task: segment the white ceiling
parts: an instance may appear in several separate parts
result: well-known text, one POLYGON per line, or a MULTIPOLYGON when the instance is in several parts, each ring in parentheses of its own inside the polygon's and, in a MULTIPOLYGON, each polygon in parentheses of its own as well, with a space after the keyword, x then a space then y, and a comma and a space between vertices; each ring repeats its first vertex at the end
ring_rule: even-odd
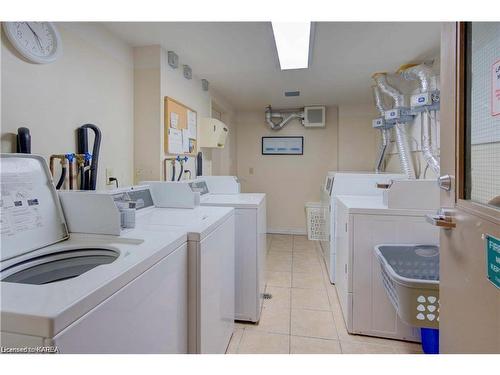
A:
POLYGON ((401 64, 437 57, 439 53, 440 37, 440 23, 330 22, 315 23, 314 38, 310 68, 302 70, 280 71, 270 22, 173 22, 139 23, 104 23, 109 30, 133 46, 160 44, 166 49, 175 51, 179 55, 180 63, 191 65, 194 76, 207 79, 214 90, 227 99, 238 109, 249 109, 262 108, 269 104, 276 108, 295 107, 315 104, 322 105, 371 102, 371 74, 378 71, 394 71, 401 64), (290 90, 300 90, 300 97, 285 98, 283 92, 290 90))

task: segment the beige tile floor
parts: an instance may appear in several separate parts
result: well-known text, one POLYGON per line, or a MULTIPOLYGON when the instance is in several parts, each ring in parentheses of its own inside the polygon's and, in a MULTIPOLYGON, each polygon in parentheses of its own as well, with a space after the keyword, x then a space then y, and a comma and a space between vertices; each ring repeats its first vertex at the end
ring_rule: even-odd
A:
POLYGON ((227 354, 349 354, 359 353, 386 354, 421 353, 420 344, 355 335, 351 335, 347 332, 334 286, 330 284, 317 242, 307 240, 306 236, 278 235, 268 235, 267 278, 266 291, 272 295, 272 299, 265 300, 259 324, 238 322, 227 350, 227 354))

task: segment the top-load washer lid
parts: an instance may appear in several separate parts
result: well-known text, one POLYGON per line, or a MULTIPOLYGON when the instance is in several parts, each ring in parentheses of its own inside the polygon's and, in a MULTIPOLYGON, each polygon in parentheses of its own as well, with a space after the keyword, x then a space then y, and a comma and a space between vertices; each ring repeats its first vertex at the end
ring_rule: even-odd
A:
POLYGON ((58 196, 45 160, 40 156, 24 154, 0 154, 0 176, 1 186, 0 215, 1 243, 0 260, 3 261, 61 241, 68 238, 67 226, 61 208, 58 196))

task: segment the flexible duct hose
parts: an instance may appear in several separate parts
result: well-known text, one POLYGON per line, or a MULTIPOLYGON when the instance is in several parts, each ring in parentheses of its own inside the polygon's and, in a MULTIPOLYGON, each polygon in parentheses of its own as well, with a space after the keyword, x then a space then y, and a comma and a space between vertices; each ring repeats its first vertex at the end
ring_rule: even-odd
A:
POLYGON ((96 125, 92 124, 85 124, 80 127, 82 129, 91 129, 94 133, 94 141, 92 153, 92 159, 90 163, 89 175, 85 182, 86 183, 85 190, 95 190, 97 181, 98 171, 98 166, 100 146, 101 142, 102 134, 100 130, 96 125))
POLYGON ((66 168, 64 165, 61 170, 61 175, 58 182, 56 186, 56 189, 59 190, 62 186, 65 180, 66 176, 66 168))
MULTIPOLYGON (((425 118, 423 112, 421 115, 421 139, 422 155, 429 166, 438 177, 440 174, 440 163, 438 157, 434 155, 431 144, 430 116, 427 111, 425 118)), ((402 77, 407 80, 418 80, 421 93, 426 93, 432 90, 431 86, 432 82, 433 72, 431 67, 425 64, 420 64, 418 65, 409 65, 401 67, 399 71, 402 77)))
POLYGON ((183 163, 184 164, 181 160, 180 162, 180 165, 181 167, 179 175, 177 179, 177 181, 180 181, 182 177, 184 169, 183 163))
MULTIPOLYGON (((383 172, 382 164, 383 165, 390 140, 391 134, 391 129, 380 129, 381 139, 381 143, 375 169, 377 173, 383 172)), ((381 116, 384 117, 386 109, 382 99, 382 95, 378 86, 372 86, 373 94, 375 105, 381 116)))
POLYGON ((171 181, 175 181, 176 172, 175 161, 174 159, 172 162, 172 174, 171 181))
POLYGON ((408 179, 415 179, 416 177, 415 172, 411 158, 411 151, 407 135, 405 129, 405 124, 397 123, 395 127, 396 131, 396 140, 399 154, 401 169, 408 179))
POLYGON ((421 114, 421 140, 422 154, 425 160, 429 166, 437 176, 440 176, 440 164, 439 160, 433 153, 431 142, 431 120, 430 116, 428 112, 421 114))
POLYGON ((425 64, 420 64, 418 65, 409 65, 400 67, 399 71, 402 77, 407 80, 419 80, 420 91, 423 93, 431 91, 433 89, 431 88, 433 72, 431 67, 425 64))
MULTIPOLYGON (((396 140, 399 153, 400 163, 402 171, 403 171, 408 179, 416 179, 412 158, 411 160, 411 151, 405 129, 404 130, 405 124, 401 123, 397 123, 395 127, 396 129, 396 140)), ((404 98, 402 93, 388 83, 386 77, 386 73, 376 73, 371 77, 374 79, 381 91, 392 98, 394 103, 394 108, 400 108, 404 106, 404 98)))
POLYGON ((394 104, 394 108, 404 107, 404 98, 402 94, 398 90, 391 86, 387 83, 386 73, 376 73, 371 77, 374 79, 381 91, 393 99, 394 104))

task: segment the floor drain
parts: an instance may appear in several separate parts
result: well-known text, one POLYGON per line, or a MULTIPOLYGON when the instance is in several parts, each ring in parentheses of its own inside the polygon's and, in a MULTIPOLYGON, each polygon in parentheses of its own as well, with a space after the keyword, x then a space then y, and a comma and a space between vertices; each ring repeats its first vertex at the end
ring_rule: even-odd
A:
POLYGON ((272 299, 272 294, 268 293, 264 293, 263 295, 263 299, 270 300, 268 299, 272 299))

